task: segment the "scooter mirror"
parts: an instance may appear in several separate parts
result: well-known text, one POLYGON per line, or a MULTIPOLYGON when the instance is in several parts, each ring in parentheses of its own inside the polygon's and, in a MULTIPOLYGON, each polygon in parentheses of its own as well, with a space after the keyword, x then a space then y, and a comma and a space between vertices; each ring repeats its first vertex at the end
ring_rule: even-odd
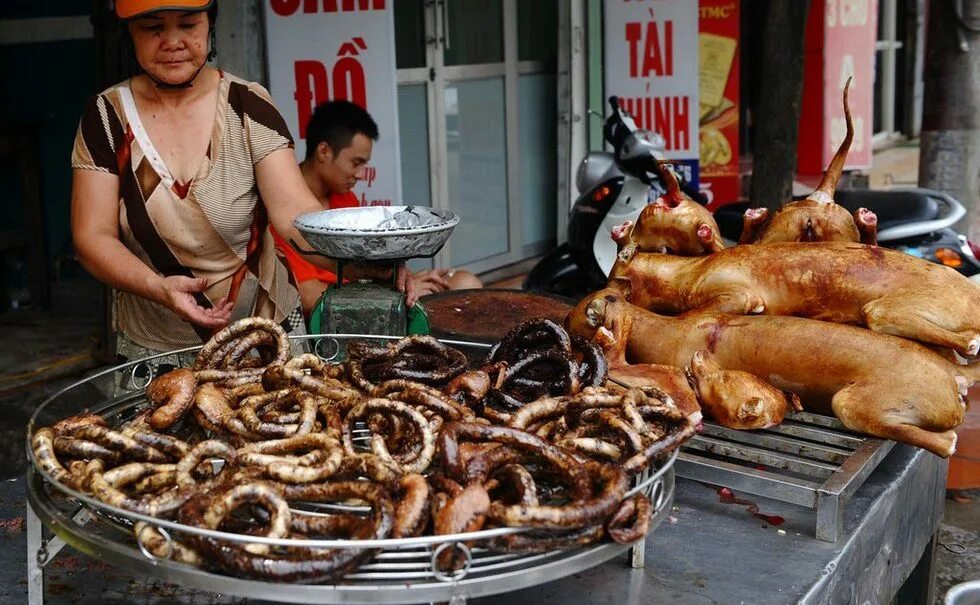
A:
POLYGON ((628 136, 637 130, 636 124, 630 115, 620 107, 618 97, 612 96, 608 98, 611 108, 611 112, 604 126, 604 138, 613 148, 617 155, 628 136))

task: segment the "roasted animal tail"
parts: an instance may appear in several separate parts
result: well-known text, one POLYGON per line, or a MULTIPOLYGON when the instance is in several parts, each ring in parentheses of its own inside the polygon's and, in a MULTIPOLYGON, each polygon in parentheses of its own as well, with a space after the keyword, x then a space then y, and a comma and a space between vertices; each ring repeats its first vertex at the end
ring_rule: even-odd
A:
POLYGON ((843 96, 843 102, 846 125, 846 135, 844 139, 830 163, 818 188, 807 198, 821 202, 833 202, 834 193, 844 167, 849 149, 853 139, 854 129, 848 102, 848 91, 852 78, 849 77, 845 85, 843 96))
POLYGON ((662 179, 666 188, 664 199, 673 207, 683 200, 688 198, 682 191, 675 175, 671 167, 672 162, 669 160, 658 160, 656 163, 656 170, 658 174, 662 179))

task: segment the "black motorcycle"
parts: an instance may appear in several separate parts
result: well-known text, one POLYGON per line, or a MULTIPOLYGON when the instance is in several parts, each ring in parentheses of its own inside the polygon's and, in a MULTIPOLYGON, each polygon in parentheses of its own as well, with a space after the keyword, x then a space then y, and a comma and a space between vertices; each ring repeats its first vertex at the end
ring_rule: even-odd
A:
MULTIPOLYGON (((611 237, 612 229, 628 220, 635 221, 644 207, 665 193, 666 189, 657 172, 657 163, 665 158, 665 141, 660 134, 638 128, 630 115, 620 108, 617 97, 610 97, 611 112, 604 124, 604 138, 612 148, 612 152, 592 151, 581 161, 576 176, 576 185, 580 195, 569 214, 566 242, 547 255, 533 267, 523 284, 524 289, 557 294, 573 298, 579 298, 604 286, 617 253, 616 246, 611 237)), ((683 192, 700 201, 704 201, 692 186, 680 179, 683 192)))

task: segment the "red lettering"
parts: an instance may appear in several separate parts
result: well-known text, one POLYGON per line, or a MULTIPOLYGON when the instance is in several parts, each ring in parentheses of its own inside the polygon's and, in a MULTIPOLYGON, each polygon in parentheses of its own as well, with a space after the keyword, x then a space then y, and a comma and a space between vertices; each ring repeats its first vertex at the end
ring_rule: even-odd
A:
POLYGON ((294 67, 295 79, 295 91, 294 95, 297 105, 300 138, 306 138, 306 126, 311 116, 314 105, 326 101, 329 93, 326 68, 322 63, 312 60, 295 61, 294 67))
POLYGON ((360 206, 364 207, 367 206, 391 206, 392 204, 391 199, 368 199, 365 193, 362 192, 360 198, 360 206))
POLYGON ((359 10, 363 11, 368 10, 384 10, 385 0, 357 0, 357 7, 355 10, 355 0, 343 0, 342 4, 344 11, 350 11, 359 10))
MULTIPOLYGON (((386 10, 386 0, 342 0, 340 7, 337 0, 302 0, 303 14, 313 14, 319 12, 329 13, 377 10, 386 10)), ((270 6, 277 15, 285 17, 295 14, 300 8, 301 0, 270 0, 270 6)))
POLYGON ((663 135, 665 139, 667 149, 671 150, 675 148, 672 143, 671 131, 672 129, 672 120, 671 120, 669 98, 658 97, 654 99, 655 115, 653 122, 653 130, 663 135))
POLYGON ((647 23, 647 27, 643 61, 643 77, 648 77, 652 71, 658 75, 663 75, 663 70, 659 42, 659 37, 657 31, 656 23, 651 21, 647 23))
POLYGON ((634 118, 638 128, 658 132, 664 137, 667 151, 690 149, 691 144, 690 121, 690 97, 642 97, 640 98, 620 98, 620 106, 634 118))
POLYGON ((641 38, 641 27, 640 23, 626 23, 626 39, 629 44, 629 51, 630 77, 638 77, 637 60, 637 44, 641 38))
POLYGON ((300 0, 270 0, 270 6, 275 13, 280 16, 289 16, 296 12, 299 7, 300 0))
POLYGON ((650 21, 647 25, 643 62, 642 77, 648 77, 652 74, 659 76, 668 76, 673 75, 672 46, 672 21, 667 21, 663 23, 665 44, 661 44, 661 40, 656 21, 650 21))
POLYGON ((690 122, 689 101, 689 97, 672 97, 673 110, 674 132, 674 149, 688 149, 691 145, 689 127, 690 122))
POLYGON ((337 61, 333 70, 333 100, 341 99, 350 101, 367 110, 366 95, 366 84, 364 71, 359 61, 351 57, 344 57, 337 61))
POLYGON ((630 77, 668 76, 673 75, 673 22, 669 20, 662 23, 662 36, 657 21, 650 21, 646 23, 645 33, 641 23, 635 22, 626 24, 626 40, 629 46, 630 77), (638 55, 640 41, 643 41, 642 68, 638 55))

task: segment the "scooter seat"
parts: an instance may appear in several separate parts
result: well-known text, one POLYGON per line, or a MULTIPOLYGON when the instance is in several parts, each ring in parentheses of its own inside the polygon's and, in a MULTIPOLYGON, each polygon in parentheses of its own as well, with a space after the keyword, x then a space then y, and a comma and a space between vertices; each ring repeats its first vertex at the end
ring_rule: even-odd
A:
MULTIPOLYGON (((881 231, 896 226, 939 219, 943 208, 937 191, 921 188, 910 189, 874 190, 839 190, 835 192, 834 198, 837 203, 852 212, 863 207, 872 211, 878 216, 878 230, 881 231)), ((714 215, 723 236, 733 241, 738 241, 741 232, 743 211, 753 206, 747 202, 731 203, 718 209, 714 215)))
POLYGON ((837 203, 851 211, 864 207, 877 214, 879 231, 895 226, 940 219, 941 207, 932 190, 917 188, 915 189, 880 190, 839 190, 834 196, 837 203))

